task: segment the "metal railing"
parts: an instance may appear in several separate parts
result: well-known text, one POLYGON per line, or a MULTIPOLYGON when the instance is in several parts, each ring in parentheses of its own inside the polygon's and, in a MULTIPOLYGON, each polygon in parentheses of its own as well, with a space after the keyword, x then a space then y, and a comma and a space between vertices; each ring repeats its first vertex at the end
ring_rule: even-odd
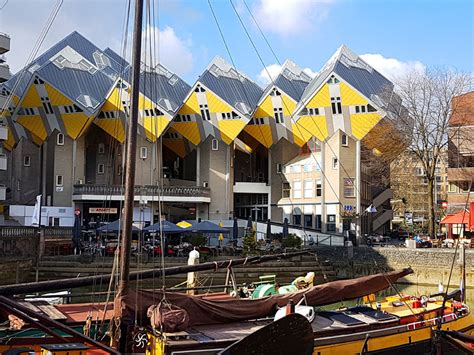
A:
MULTIPOLYGON (((145 185, 143 186, 135 186, 135 195, 156 196, 181 196, 185 197, 189 196, 210 197, 210 189, 205 187, 195 186, 162 186, 162 187, 155 185, 145 185)), ((81 185, 74 185, 74 194, 77 195, 85 194, 98 195, 124 195, 124 187, 119 185, 105 185, 83 184, 81 185)))
POLYGON ((45 227, 37 228, 39 227, 19 226, 2 226, 0 229, 0 237, 30 237, 37 236, 41 230, 44 234, 45 238, 72 238, 72 227, 45 227))

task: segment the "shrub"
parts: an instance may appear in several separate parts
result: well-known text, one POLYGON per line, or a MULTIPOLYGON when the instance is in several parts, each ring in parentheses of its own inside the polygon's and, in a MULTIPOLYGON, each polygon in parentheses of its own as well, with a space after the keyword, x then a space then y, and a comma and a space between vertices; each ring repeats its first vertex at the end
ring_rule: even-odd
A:
POLYGON ((200 234, 192 234, 189 239, 190 239, 190 243, 194 246, 200 247, 201 246, 205 246, 207 243, 207 237, 199 233, 200 234))
POLYGON ((256 238, 256 234, 254 230, 247 232, 243 239, 243 248, 246 253, 251 252, 255 250, 257 246, 256 238))
POLYGON ((294 234, 289 234, 287 238, 284 238, 282 243, 284 248, 300 248, 303 240, 294 234))

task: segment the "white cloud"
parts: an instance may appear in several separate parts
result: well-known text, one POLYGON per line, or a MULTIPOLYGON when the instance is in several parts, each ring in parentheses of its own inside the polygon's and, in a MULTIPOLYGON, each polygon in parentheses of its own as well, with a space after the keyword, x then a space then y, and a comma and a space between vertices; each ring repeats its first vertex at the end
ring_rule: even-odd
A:
POLYGON ((312 69, 308 68, 304 68, 303 71, 312 78, 314 78, 318 73, 319 72, 314 72, 312 69))
POLYGON ((303 33, 309 31, 318 22, 327 16, 327 6, 332 0, 277 0, 260 0, 253 6, 253 12, 260 25, 267 31, 273 32, 284 37, 303 33))
POLYGON ((173 28, 169 27, 165 27, 164 30, 160 31, 160 59, 163 64, 180 75, 188 73, 193 69, 193 55, 191 49, 192 43, 190 39, 182 39, 177 36, 173 28))
POLYGON ((272 64, 270 65, 269 65, 265 68, 261 70, 261 71, 257 76, 257 82, 263 85, 268 85, 271 81, 276 79, 281 70, 281 65, 277 64, 272 64))
POLYGON ((363 54, 359 56, 369 64, 382 74, 388 78, 392 80, 402 77, 413 71, 418 71, 422 72, 425 71, 426 67, 422 62, 418 61, 401 61, 394 58, 386 58, 380 54, 363 54))
MULTIPOLYGON (((261 71, 257 76, 257 82, 261 84, 262 85, 268 85, 271 81, 276 79, 279 74, 280 74, 282 66, 278 64, 273 64, 269 65, 265 68, 261 70, 261 71), (271 77, 272 79, 269 78, 271 77)), ((312 78, 314 78, 317 73, 318 72, 315 72, 309 68, 304 68, 303 71, 312 78)))
POLYGON ((168 26, 161 30, 156 29, 158 28, 146 29, 145 39, 143 42, 144 47, 143 49, 142 60, 149 65, 150 59, 150 51, 154 53, 152 59, 155 65, 159 62, 177 74, 182 75, 190 72, 193 67, 193 55, 191 50, 192 42, 190 39, 183 39, 177 36, 175 30, 171 27, 168 26), (159 42, 159 51, 156 51, 153 43, 159 42))
MULTIPOLYGON (((123 20, 123 15, 126 5, 126 1, 106 0, 99 1, 91 0, 65 1, 56 19, 47 35, 39 53, 40 54, 75 30, 82 34, 101 49, 110 47, 119 54, 122 54, 123 20)), ((10 1, 1 13, 0 30, 10 35, 11 39, 11 50, 6 55, 7 62, 10 66, 12 72, 16 72, 22 68, 33 47, 44 24, 57 0, 32 1, 28 0, 10 1), (18 21, 18 14, 21 14, 22 21, 18 21)), ((180 37, 172 27, 165 27, 159 32, 160 46, 160 59, 163 64, 180 75, 188 73, 193 69, 193 56, 191 51, 192 43, 190 39, 180 37)), ((128 49, 126 56, 130 61, 131 36, 129 36, 127 45, 128 49)), ((141 44, 145 46, 147 42, 145 41, 141 44)))

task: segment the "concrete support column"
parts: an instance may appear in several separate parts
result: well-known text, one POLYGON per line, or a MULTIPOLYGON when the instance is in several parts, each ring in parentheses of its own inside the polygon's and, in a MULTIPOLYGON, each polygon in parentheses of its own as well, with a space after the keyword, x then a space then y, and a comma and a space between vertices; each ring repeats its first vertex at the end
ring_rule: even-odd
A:
POLYGON ((269 148, 268 151, 268 180, 267 184, 269 187, 268 199, 267 210, 267 218, 271 220, 271 207, 272 193, 271 189, 272 183, 272 159, 271 148, 269 148))
MULTIPOLYGON (((46 186, 47 182, 47 162, 48 158, 47 153, 47 141, 44 141, 41 147, 42 163, 41 161, 42 167, 41 185, 42 201, 42 206, 46 206, 47 204, 47 190, 46 186)), ((52 177, 55 179, 55 176, 52 177)), ((55 184, 55 181, 52 183, 55 184)))
POLYGON ((361 238, 361 225, 362 221, 361 214, 361 161, 361 144, 360 140, 356 140, 356 197, 356 213, 360 217, 356 219, 356 236, 358 244, 360 244, 361 238))
MULTIPOLYGON (((74 193, 74 184, 76 183, 77 179, 76 180, 77 162, 77 144, 76 140, 73 140, 72 143, 72 178, 71 185, 74 193)), ((72 207, 74 207, 74 202, 71 200, 72 207)))
POLYGON ((196 184, 197 186, 201 186, 201 168, 200 170, 201 164, 201 147, 199 144, 196 148, 196 184))
POLYGON ((326 199, 326 179, 323 173, 325 174, 326 170, 326 144, 325 142, 321 142, 321 172, 322 170, 321 179, 321 189, 322 187, 321 196, 321 232, 326 234, 327 230, 327 222, 326 199))
POLYGON ((226 199, 225 201, 226 209, 225 213, 227 214, 227 218, 229 218, 231 209, 230 202, 232 200, 230 197, 231 192, 232 194, 232 190, 230 184, 230 170, 231 150, 231 146, 229 145, 227 146, 226 147, 226 193, 225 197, 226 199))

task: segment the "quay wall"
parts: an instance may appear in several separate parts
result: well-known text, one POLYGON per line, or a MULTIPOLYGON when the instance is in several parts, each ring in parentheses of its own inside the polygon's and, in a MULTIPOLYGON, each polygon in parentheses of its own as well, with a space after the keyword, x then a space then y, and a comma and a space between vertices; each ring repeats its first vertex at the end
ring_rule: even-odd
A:
POLYGON ((34 262, 33 258, 0 258, 0 285, 19 283, 28 281, 30 273, 33 268, 34 262))
MULTIPOLYGON (((409 267, 413 268, 414 272, 401 281, 405 283, 437 286, 440 282, 446 285, 448 281, 454 254, 454 249, 413 249, 389 247, 361 247, 353 249, 353 257, 350 261, 350 253, 348 249, 344 247, 318 247, 316 250, 320 263, 332 264, 336 273, 336 277, 341 278, 355 277, 372 274, 382 271, 386 271, 409 267)), ((465 253, 466 263, 466 286, 469 288, 474 288, 474 250, 470 249, 466 249, 465 253)), ((460 276, 459 249, 454 264, 450 285, 455 287, 459 284, 460 276)))

